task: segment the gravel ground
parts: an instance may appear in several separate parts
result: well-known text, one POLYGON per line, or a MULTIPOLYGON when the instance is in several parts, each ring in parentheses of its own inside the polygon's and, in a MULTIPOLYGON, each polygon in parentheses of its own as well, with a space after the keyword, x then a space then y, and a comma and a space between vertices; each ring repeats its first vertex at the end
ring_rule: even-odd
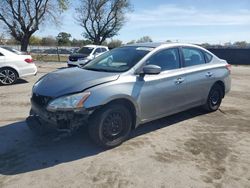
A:
POLYGON ((67 66, 63 63, 37 63, 39 70, 37 77, 30 77, 25 80, 21 80, 14 86, 0 86, 0 187, 108 187, 147 187, 151 188, 156 187, 195 187, 200 188, 204 187, 245 188, 250 188, 250 67, 234 66, 232 73, 232 91, 225 98, 219 111, 214 113, 206 114, 199 109, 195 109, 143 125, 132 133, 131 139, 115 149, 105 151, 92 144, 84 128, 73 136, 56 141, 50 137, 35 137, 26 126, 25 119, 28 115, 30 104, 29 100, 32 86, 37 79, 46 73, 67 66))

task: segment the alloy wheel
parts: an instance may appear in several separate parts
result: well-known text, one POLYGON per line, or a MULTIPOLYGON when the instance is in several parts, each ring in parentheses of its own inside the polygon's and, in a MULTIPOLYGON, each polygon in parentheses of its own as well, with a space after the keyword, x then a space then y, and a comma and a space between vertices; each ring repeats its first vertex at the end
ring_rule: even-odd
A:
POLYGON ((13 71, 9 69, 3 69, 2 71, 1 69, 0 76, 0 82, 4 85, 8 85, 13 84, 16 80, 16 73, 13 71))

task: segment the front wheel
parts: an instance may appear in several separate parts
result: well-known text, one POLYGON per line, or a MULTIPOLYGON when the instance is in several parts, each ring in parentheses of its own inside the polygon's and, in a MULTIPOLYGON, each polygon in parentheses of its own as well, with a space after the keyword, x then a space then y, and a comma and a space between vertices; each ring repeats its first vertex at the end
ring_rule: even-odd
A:
POLYGON ((223 95, 223 91, 221 86, 219 85, 214 85, 211 89, 208 96, 206 104, 204 106, 205 110, 207 110, 209 112, 213 112, 219 109, 220 106, 222 101, 223 95))
POLYGON ((92 116, 88 127, 89 131, 89 134, 92 140, 100 146, 107 148, 110 148, 115 147, 119 145, 128 138, 129 135, 131 130, 132 124, 132 117, 129 111, 125 106, 117 104, 112 104, 105 107, 97 112, 92 116))

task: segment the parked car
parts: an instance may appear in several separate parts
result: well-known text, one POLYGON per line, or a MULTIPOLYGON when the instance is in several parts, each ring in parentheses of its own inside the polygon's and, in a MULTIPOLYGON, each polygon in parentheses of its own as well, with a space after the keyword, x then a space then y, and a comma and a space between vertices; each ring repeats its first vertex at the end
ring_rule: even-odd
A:
POLYGON ((15 53, 0 47, 0 84, 5 85, 7 85, 14 84, 18 78, 27 77, 25 76, 35 75, 37 72, 37 68, 35 64, 34 64, 31 56, 29 55, 19 55, 15 53))
POLYGON ((220 59, 205 49, 194 45, 174 43, 168 44, 148 43, 150 44, 138 44, 121 47, 110 51, 98 57, 90 62, 85 66, 81 68, 74 68, 61 70, 50 73, 39 80, 33 87, 31 114, 27 119, 28 125, 34 130, 39 132, 47 130, 51 128, 58 130, 66 130, 69 132, 76 130, 80 127, 87 124, 90 136, 96 143, 104 147, 109 148, 117 146, 127 139, 132 129, 136 128, 141 124, 189 109, 195 107, 202 106, 209 112, 217 111, 226 93, 231 89, 230 66, 225 60, 220 59))
POLYGON ((72 53, 69 57, 68 62, 68 67, 77 66, 82 66, 86 64, 90 61, 104 53, 108 51, 109 51, 108 47, 104 46, 92 45, 89 45, 85 46, 76 51, 76 53, 72 53))
POLYGON ((70 50, 71 54, 77 53, 77 51, 81 48, 77 47, 72 48, 70 50))
POLYGON ((26 52, 22 52, 13 48, 5 46, 1 46, 1 48, 2 48, 9 51, 14 53, 18 55, 27 55, 27 53, 26 52))

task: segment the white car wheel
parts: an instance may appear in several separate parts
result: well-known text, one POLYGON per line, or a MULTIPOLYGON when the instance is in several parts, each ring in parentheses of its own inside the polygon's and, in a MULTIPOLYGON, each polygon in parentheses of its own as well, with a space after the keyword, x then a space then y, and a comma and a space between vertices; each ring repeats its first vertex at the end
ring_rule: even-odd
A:
POLYGON ((16 71, 13 70, 9 68, 3 68, 1 69, 0 70, 0 83, 4 85, 10 85, 16 82, 17 78, 17 74, 16 71))

